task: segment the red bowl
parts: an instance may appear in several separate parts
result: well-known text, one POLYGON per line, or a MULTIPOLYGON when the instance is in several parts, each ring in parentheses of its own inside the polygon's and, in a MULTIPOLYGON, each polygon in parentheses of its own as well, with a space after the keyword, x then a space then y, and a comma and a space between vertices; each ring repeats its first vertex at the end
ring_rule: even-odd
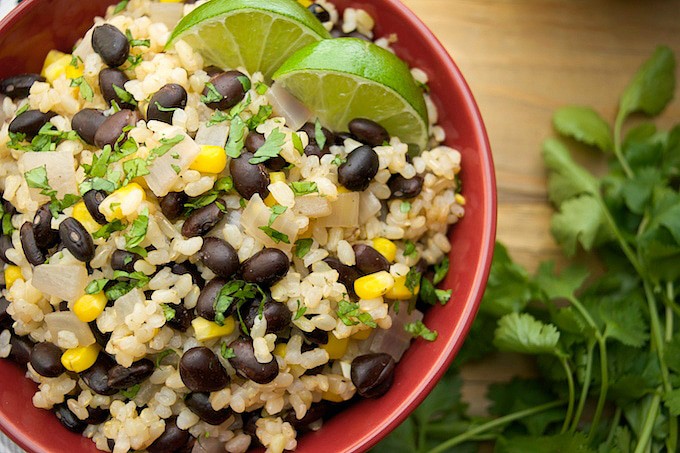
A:
MULTIPOLYGON (((444 283, 444 287, 453 289, 453 297, 447 305, 432 308, 425 317, 426 324, 440 333, 436 342, 415 341, 398 365, 392 390, 379 399, 361 401, 326 422, 320 431, 303 435, 299 441, 298 452, 332 451, 337 452, 365 451, 399 425, 426 396, 444 372, 461 346, 475 315, 486 283, 494 245, 496 221, 496 191, 491 152, 482 119, 470 90, 459 70, 441 44, 418 18, 397 0, 334 0, 340 10, 350 6, 364 9, 377 19, 376 32, 378 37, 396 32, 401 39, 394 46, 396 53, 411 65, 423 68, 429 77, 432 97, 440 112, 440 124, 448 134, 446 144, 462 151, 462 169, 461 176, 466 201, 466 215, 451 231, 451 270, 444 283)), ((118 0, 26 0, 0 23, 0 78, 27 71, 39 72, 45 55, 53 48, 68 52, 91 25, 94 15, 104 15, 106 7, 118 0)), ((37 388, 18 367, 8 361, 0 360, 0 428, 28 452, 94 453, 98 451, 91 441, 65 430, 51 412, 34 408, 30 400, 37 388)))

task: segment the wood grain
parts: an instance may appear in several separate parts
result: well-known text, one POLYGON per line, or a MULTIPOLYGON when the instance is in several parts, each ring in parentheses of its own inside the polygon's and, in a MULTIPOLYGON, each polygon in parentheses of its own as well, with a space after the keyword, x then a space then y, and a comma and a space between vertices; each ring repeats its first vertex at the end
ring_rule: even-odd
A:
MULTIPOLYGON (((545 170, 540 154, 542 141, 552 135, 551 115, 556 108, 566 105, 590 105, 608 120, 614 119, 619 96, 640 64, 661 44, 669 45, 680 61, 680 0, 403 0, 431 29, 445 46, 462 71, 476 98, 486 124, 494 156, 499 194, 498 239, 508 246, 513 257, 532 271, 542 259, 559 259, 561 253, 548 232, 552 209, 547 200, 545 170)), ((512 375, 532 373, 530 365, 513 357, 498 355, 491 360, 464 368, 464 396, 475 414, 483 413, 486 407, 484 399, 486 387, 490 382, 508 380, 512 375)), ((680 102, 677 97, 657 123, 664 129, 680 121, 680 102)), ((592 151, 584 151, 577 157, 589 166, 597 169, 602 163, 592 151)))

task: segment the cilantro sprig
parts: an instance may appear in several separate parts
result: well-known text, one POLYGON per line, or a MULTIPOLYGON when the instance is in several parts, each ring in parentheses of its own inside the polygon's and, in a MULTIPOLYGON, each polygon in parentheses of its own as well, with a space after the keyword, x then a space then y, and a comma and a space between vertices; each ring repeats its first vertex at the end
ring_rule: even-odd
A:
MULTIPOLYGON (((680 172, 680 124, 664 132, 648 120, 626 129, 632 113, 654 116, 663 111, 673 97, 676 77, 673 51, 661 46, 642 66, 621 97, 613 126, 591 107, 571 106, 559 109, 552 118, 556 133, 571 140, 549 139, 543 145, 543 155, 548 171, 548 195, 555 208, 550 230, 568 261, 558 269, 552 262, 541 263, 533 274, 513 261, 505 247, 497 244, 488 285, 477 317, 463 349, 441 383, 407 421, 373 451, 380 452, 402 451, 405 444, 410 451, 437 453, 477 447, 478 442, 495 442, 495 452, 569 451, 616 452, 679 451, 680 384, 680 295, 680 194, 677 189, 680 172), (470 417, 460 399, 461 380, 458 365, 500 352, 508 351, 536 363, 536 376, 492 385, 487 395, 491 403, 488 417, 470 417), (574 139, 610 161, 607 173, 595 175, 573 160, 570 144, 574 139), (588 255, 593 266, 584 266, 583 255, 588 255)), ((426 292, 431 303, 450 297, 433 286, 444 278, 448 264, 437 267, 433 281, 421 279, 420 300, 426 292)), ((416 321, 406 327, 412 334, 429 335, 416 321)))

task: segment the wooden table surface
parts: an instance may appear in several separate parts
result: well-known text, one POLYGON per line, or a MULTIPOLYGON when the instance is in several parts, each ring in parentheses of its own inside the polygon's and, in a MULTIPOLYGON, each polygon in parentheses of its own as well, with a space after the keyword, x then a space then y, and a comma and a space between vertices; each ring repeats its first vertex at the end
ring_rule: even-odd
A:
MULTIPOLYGON (((486 125, 494 156, 498 188, 498 239, 508 246, 513 257, 531 270, 543 259, 559 259, 560 252, 549 233, 549 223, 552 210, 546 195, 546 175, 540 153, 542 141, 552 135, 551 114, 557 107, 572 104, 591 106, 609 120, 613 121, 619 96, 640 64, 661 44, 669 45, 680 61, 680 0, 402 0, 426 23, 445 46, 462 71, 476 98, 486 125)), ((464 368, 464 396, 475 413, 483 413, 485 405, 483 395, 489 382, 509 379, 511 375, 532 373, 530 367, 515 357, 499 356, 491 360, 464 368)), ((680 88, 678 94, 659 122, 660 127, 667 128, 680 121, 680 88)), ((594 168, 601 164, 594 153, 584 152, 577 157, 594 168)))

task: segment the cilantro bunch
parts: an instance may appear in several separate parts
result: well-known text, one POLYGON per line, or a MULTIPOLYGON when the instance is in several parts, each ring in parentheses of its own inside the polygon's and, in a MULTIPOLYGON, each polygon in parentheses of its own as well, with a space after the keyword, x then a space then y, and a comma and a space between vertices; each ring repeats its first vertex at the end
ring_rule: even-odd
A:
POLYGON ((625 130, 626 123, 632 114, 659 115, 673 98, 675 85, 675 60, 671 50, 661 46, 641 68, 623 93, 613 128, 594 110, 576 105, 556 111, 552 124, 563 138, 546 140, 542 152, 548 171, 548 195, 556 210, 551 223, 551 232, 569 260, 558 272, 552 262, 541 263, 533 275, 513 261, 502 244, 497 247, 485 296, 465 346, 440 384, 410 418, 376 448, 377 452, 427 452, 431 453, 477 451, 481 442, 490 442, 496 452, 679 452, 678 419, 680 412, 680 333, 680 294, 680 125, 663 132, 647 120, 625 130), (470 417, 461 401, 459 367, 468 361, 486 357, 500 351, 528 356, 536 365, 536 377, 491 385, 487 396, 491 403, 488 418, 470 417), (569 148, 586 146, 608 161, 608 170, 602 175, 593 174, 574 160, 569 148))

